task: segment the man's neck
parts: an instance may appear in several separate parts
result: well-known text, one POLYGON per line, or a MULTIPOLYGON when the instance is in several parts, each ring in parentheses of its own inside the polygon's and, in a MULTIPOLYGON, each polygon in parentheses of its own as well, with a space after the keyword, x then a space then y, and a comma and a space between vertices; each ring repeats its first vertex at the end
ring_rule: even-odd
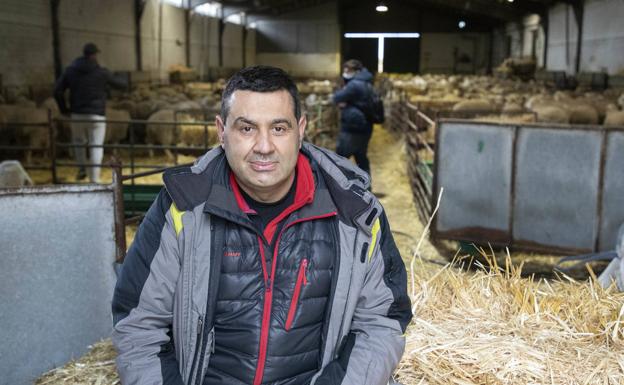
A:
POLYGON ((295 172, 293 171, 291 175, 287 178, 285 182, 278 186, 269 188, 268 190, 261 190, 254 188, 250 188, 244 184, 235 176, 237 182, 241 189, 250 197, 256 201, 262 203, 274 203, 279 201, 286 196, 290 189, 294 181, 295 177, 295 172))

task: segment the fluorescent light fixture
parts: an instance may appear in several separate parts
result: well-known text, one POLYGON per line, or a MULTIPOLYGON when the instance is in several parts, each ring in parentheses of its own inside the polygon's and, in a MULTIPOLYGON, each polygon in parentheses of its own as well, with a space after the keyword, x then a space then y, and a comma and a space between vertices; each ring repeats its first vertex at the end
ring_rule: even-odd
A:
POLYGON ((459 20, 458 27, 461 29, 465 28, 466 24, 466 22, 462 20, 460 22, 459 20))
POLYGON ((386 12, 388 11, 388 7, 386 5, 381 4, 377 5, 376 8, 375 8, 377 12, 386 12))
POLYGON ((421 34, 417 33, 345 33, 344 36, 346 38, 419 38, 421 34))

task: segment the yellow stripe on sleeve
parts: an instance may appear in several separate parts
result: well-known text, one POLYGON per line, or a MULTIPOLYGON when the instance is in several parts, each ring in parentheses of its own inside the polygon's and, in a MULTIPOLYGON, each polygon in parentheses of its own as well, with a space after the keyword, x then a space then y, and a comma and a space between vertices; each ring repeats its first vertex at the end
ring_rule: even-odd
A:
POLYGON ((369 263, 372 256, 373 252, 377 242, 377 233, 379 232, 380 228, 380 222, 379 218, 377 218, 372 228, 372 237, 368 253, 368 255, 369 263))

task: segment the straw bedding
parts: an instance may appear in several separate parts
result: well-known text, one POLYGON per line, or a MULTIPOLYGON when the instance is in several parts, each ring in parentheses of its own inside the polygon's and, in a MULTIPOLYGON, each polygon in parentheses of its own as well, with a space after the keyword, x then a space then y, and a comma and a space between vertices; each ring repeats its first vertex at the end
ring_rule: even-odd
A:
POLYGON ((604 290, 592 282, 577 282, 564 277, 560 280, 551 281, 522 278, 520 269, 511 267, 500 269, 492 258, 492 267, 476 272, 464 272, 450 265, 435 272, 430 269, 421 268, 422 262, 414 263, 412 295, 414 319, 408 329, 406 350, 396 375, 400 382, 406 384, 608 384, 624 384, 624 294, 615 292, 613 288, 604 290))

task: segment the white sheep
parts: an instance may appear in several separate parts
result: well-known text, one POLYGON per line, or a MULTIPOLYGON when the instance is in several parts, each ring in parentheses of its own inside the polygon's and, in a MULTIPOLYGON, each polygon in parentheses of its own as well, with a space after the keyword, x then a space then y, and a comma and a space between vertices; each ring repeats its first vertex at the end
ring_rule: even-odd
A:
POLYGON ((34 184, 32 180, 28 174, 19 161, 15 160, 8 160, 0 163, 0 188, 21 187, 27 185, 32 185, 34 184))

